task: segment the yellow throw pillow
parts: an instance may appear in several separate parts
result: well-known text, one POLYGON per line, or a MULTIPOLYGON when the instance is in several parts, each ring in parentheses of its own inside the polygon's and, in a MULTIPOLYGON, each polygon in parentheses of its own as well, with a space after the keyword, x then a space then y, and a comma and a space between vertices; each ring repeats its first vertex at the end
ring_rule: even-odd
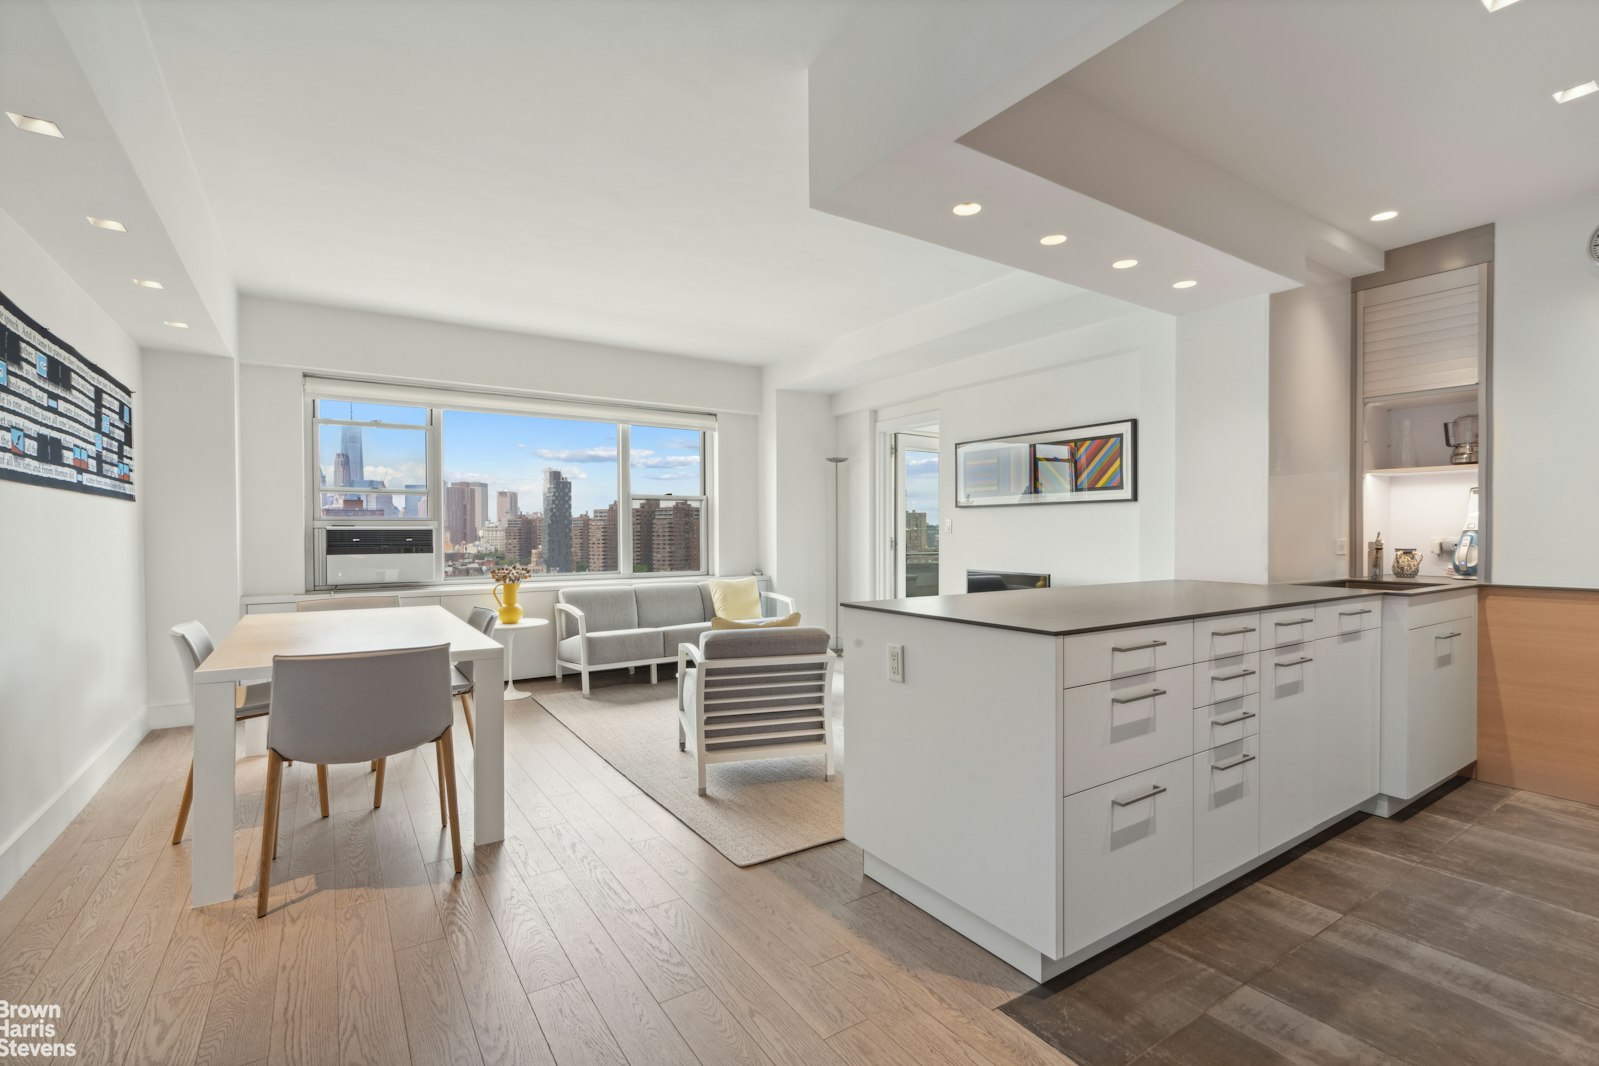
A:
POLYGON ((710 581, 710 588, 715 616, 725 619, 738 620, 759 619, 762 615, 758 582, 754 577, 710 581))
POLYGON ((800 622, 800 614, 796 612, 785 617, 765 620, 757 622, 746 622, 729 619, 718 616, 713 618, 711 622, 712 631, 731 630, 738 630, 798 626, 800 622))

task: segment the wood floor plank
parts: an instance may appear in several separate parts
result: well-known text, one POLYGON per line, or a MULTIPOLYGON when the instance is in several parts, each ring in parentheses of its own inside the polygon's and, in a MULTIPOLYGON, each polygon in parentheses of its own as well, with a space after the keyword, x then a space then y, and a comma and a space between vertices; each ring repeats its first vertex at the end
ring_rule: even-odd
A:
POLYGON ((274 887, 273 906, 281 908, 282 931, 273 1007, 269 1061, 276 1066, 338 1066, 338 1042, 330 1037, 338 1031, 340 1004, 339 966, 337 957, 336 892, 318 889, 314 876, 274 887))
POLYGON ((451 956, 481 1056, 486 1066, 537 1066, 554 1062, 529 1000, 470 870, 456 879, 452 863, 439 863, 429 869, 451 956))
POLYGON ((1599 918, 1599 854, 1565 848, 1541 841, 1503 834, 1478 824, 1443 848, 1422 858, 1420 863, 1436 870, 1514 891, 1529 897, 1599 918))
POLYGON ((574 980, 562 984, 550 986, 532 994, 529 998, 542 1027, 549 1036, 552 1052, 559 1066, 628 1066, 628 1062, 580 981, 574 980))
POLYGON ((386 798, 384 807, 372 813, 374 836, 383 905, 394 950, 400 950, 443 937, 443 930, 427 871, 411 822, 403 789, 394 788, 386 798))
POLYGON ((406 1036, 406 1015, 398 983, 395 955, 381 902, 367 905, 337 908, 335 913, 340 1001, 338 1044, 342 1066, 389 1066, 411 1061, 406 1036))
POLYGON ((273 1010, 283 925, 282 906, 257 919, 253 894, 231 903, 231 922, 208 1007, 196 1059, 197 1066, 239 1066, 270 1054, 273 1010))
POLYGON ((529 886, 594 1004, 629 1060, 692 1066, 694 1058, 654 998, 565 873, 545 875, 529 886))
POLYGON ((372 810, 368 809, 335 813, 332 818, 334 834, 334 864, 331 881, 337 907, 372 902, 381 891, 383 880, 377 842, 377 821, 372 810))
POLYGON ((673 900, 649 909, 652 918, 701 976, 710 992, 734 1015, 773 1063, 779 1066, 835 1066, 842 1061, 808 1023, 742 956, 716 934, 684 900, 673 900))
POLYGON ((990 1007, 997 1007, 1016 996, 1032 990, 1036 983, 983 949, 893 893, 874 893, 849 905, 856 912, 877 916, 894 926, 915 943, 926 957, 936 959, 941 971, 960 982, 966 994, 990 1007))
POLYGON ((155 992, 138 1018, 130 1036, 127 1054, 121 1061, 126 1066, 178 1066, 195 1061, 212 992, 207 984, 190 984, 181 989, 155 992))
POLYGON ((529 993, 574 979, 576 973, 529 889, 500 843, 477 848, 473 860, 473 880, 498 931, 525 992, 529 993))
POLYGON ((1292 950, 1335 922, 1340 914, 1257 882, 1248 886, 1189 919, 1160 937, 1159 943, 1199 961, 1238 981, 1244 981, 1271 966, 1292 950))
POLYGON ((1401 1066, 1398 1060, 1344 1032, 1300 1012, 1248 985, 1236 990, 1210 1009, 1209 1016, 1260 1045, 1270 1049, 1286 1062, 1301 1066, 1401 1066))
POLYGON ((87 825, 74 821, 53 841, 0 900, 0 946, 5 944, 28 913, 51 888, 53 883, 86 838, 87 825))
MULTIPOLYGON (((640 907, 646 907, 675 898, 676 894, 627 841, 622 838, 594 809, 584 797, 576 795, 554 797, 554 803, 567 820, 564 826, 572 829, 616 876, 640 907)), ((539 835, 554 853, 558 839, 548 836, 563 825, 540 831, 539 835)))
POLYGON ((745 1029, 710 991, 702 986, 662 1004, 663 1009, 703 1066, 770 1066, 770 1061, 745 1029))
POLYGON ((395 953, 394 958, 405 1015, 405 1029, 409 1044, 410 1060, 415 1066, 481 1066, 482 1060, 462 991, 446 941, 427 942, 395 953))
POLYGON ((52 881, 50 888, 36 901, 0 948, 0 998, 15 1002, 20 1001, 49 960, 51 954, 94 892, 121 846, 122 841, 115 838, 97 838, 85 840, 52 881))
MULTIPOLYGON (((852 954, 847 953, 816 967, 817 973, 848 997, 873 1023, 872 1034, 881 1034, 898 1046, 909 1050, 920 1063, 941 1066, 1000 1066, 964 1043, 930 1014, 906 1002, 887 984, 852 954)), ((829 1043, 843 1054, 839 1043, 830 1039, 829 1043)))

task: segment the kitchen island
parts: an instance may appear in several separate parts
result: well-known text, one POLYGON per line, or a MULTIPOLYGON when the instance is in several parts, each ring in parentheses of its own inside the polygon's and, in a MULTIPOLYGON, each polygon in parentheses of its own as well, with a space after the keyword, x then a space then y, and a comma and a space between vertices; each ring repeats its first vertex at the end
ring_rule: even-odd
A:
POLYGON ((1165 581, 1016 591, 844 604, 841 620, 850 698, 845 836, 865 850, 865 873, 1037 980, 1048 979, 1374 801, 1379 789, 1383 597, 1380 592, 1311 586, 1165 581))

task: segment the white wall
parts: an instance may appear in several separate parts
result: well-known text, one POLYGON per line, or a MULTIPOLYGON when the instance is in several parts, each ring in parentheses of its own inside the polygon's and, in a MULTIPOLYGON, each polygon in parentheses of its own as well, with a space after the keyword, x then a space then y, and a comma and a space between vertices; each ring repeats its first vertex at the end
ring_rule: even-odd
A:
POLYGON ((1337 554, 1338 541, 1349 539, 1349 509, 1351 349, 1350 344, 1351 299, 1348 279, 1338 278, 1270 296, 1269 579, 1274 581, 1346 577, 1349 556, 1337 554))
POLYGON ((1585 255, 1586 240, 1599 220, 1599 191, 1535 212, 1496 222, 1490 473, 1491 522, 1487 542, 1493 583, 1599 588, 1599 557, 1590 552, 1566 550, 1565 545, 1599 528, 1599 499, 1584 446, 1593 431, 1599 386, 1599 267, 1585 255))
POLYGON ((1175 577, 1186 579, 1257 582, 1267 580, 1268 539, 1269 343, 1268 297, 1263 295, 1177 317, 1177 407, 1175 577))
POLYGON ((176 623, 198 618, 219 640, 238 620, 240 591, 236 382, 239 368, 232 358, 145 350, 142 357, 145 385, 142 495, 144 500, 148 691, 152 727, 192 723, 188 677, 167 631, 176 623))
POLYGON ((1170 316, 1140 310, 1112 320, 840 394, 834 404, 838 454, 850 455, 846 539, 851 551, 846 599, 873 596, 876 581, 872 502, 878 486, 873 469, 875 422, 901 415, 935 413, 940 427, 941 453, 940 505, 942 518, 954 518, 954 529, 941 534, 940 584, 945 592, 962 592, 967 568, 1047 571, 1056 585, 1161 579, 1173 575, 1174 333, 1170 316), (1035 507, 955 508, 952 472, 955 443, 993 436, 1083 425, 1132 417, 1139 419, 1139 501, 1035 507))
POLYGON ((762 569, 772 576, 774 590, 794 597, 804 622, 829 628, 833 627, 835 534, 833 468, 825 459, 834 453, 835 432, 827 395, 786 390, 769 390, 762 422, 763 467, 769 480, 762 487, 762 569))
POLYGON ((0 480, 0 599, 8 608, 8 623, 0 647, 0 894, 4 893, 65 826, 146 732, 142 499, 150 397, 145 394, 137 346, 8 214, 0 212, 0 288, 25 312, 134 390, 135 480, 140 501, 131 502, 0 480))

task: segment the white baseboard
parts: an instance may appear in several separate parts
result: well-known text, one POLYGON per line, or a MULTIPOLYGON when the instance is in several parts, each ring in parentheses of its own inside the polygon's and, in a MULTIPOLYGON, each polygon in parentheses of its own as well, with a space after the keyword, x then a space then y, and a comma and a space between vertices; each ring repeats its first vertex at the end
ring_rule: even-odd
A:
POLYGON ((25 872, 60 834, 134 749, 149 731, 148 712, 142 710, 126 727, 87 762, 74 778, 64 784, 0 849, 0 897, 9 891, 25 872))
POLYGON ((146 709, 148 730, 193 726, 192 707, 188 702, 180 703, 152 706, 146 709))

